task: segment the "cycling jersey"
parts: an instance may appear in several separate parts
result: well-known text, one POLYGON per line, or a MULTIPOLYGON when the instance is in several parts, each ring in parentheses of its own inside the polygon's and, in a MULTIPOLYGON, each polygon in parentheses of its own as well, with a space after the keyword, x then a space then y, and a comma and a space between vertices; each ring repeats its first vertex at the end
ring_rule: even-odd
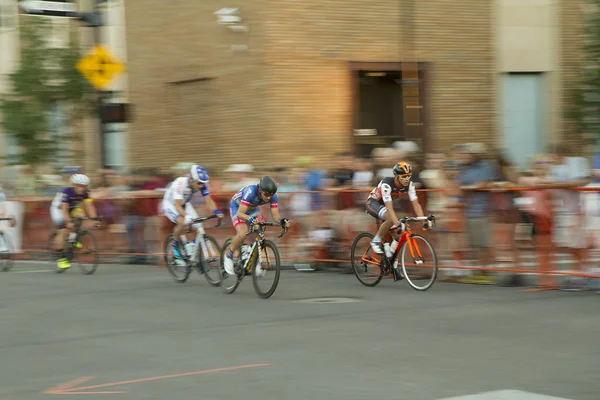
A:
POLYGON ((371 191, 368 198, 381 203, 391 202, 393 197, 397 197, 407 192, 410 201, 414 201, 418 199, 414 185, 412 181, 410 181, 408 186, 397 185, 395 177, 387 177, 380 181, 376 188, 371 191))
POLYGON ((74 187, 66 187, 58 192, 51 203, 50 212, 51 219, 58 229, 64 228, 64 217, 61 208, 61 204, 68 204, 68 211, 73 216, 73 212, 74 210, 83 208, 82 202, 93 201, 89 196, 89 192, 86 188, 81 194, 77 194, 74 187))
MULTIPOLYGON (((193 193, 192 189, 189 184, 189 177, 179 177, 172 182, 166 189, 166 191, 163 197, 163 206, 167 204, 174 205, 176 200, 182 200, 182 206, 184 206, 192 199, 193 193)), ((200 188, 199 192, 201 193, 203 197, 210 195, 210 193, 206 184, 203 184, 200 188)))
POLYGON ((88 189, 85 189, 81 194, 77 194, 74 187, 69 187, 64 188, 56 194, 51 204, 51 209, 60 209, 62 204, 68 204, 68 210, 71 211, 76 208, 82 208, 82 203, 85 201, 91 201, 88 189))
POLYGON ((278 197, 276 193, 267 201, 265 201, 261 198, 258 186, 255 184, 244 187, 234 194, 230 202, 230 215, 234 226, 245 223, 247 223, 236 217, 236 215, 240 205, 244 205, 248 207, 246 214, 252 216, 258 215, 259 211, 258 207, 265 204, 270 203, 270 208, 278 208, 278 197))

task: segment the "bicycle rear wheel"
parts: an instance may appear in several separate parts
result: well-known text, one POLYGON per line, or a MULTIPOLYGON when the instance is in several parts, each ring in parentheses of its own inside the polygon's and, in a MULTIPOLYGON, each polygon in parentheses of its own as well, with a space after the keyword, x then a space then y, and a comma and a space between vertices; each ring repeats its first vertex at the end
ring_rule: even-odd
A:
POLYGON ((56 262, 55 241, 57 234, 55 230, 50 236, 48 240, 47 251, 46 256, 44 260, 49 262, 54 263, 56 262))
POLYGON ((417 234, 411 234, 409 239, 403 244, 399 254, 403 274, 406 280, 413 289, 420 291, 424 291, 430 288, 436 280, 438 268, 437 257, 432 245, 424 236, 417 234))
POLYGON ((255 291, 260 297, 265 298, 271 297, 277 288, 280 277, 280 255, 277 247, 273 241, 265 240, 261 249, 256 251, 261 251, 261 257, 255 256, 252 268, 252 278, 255 291), (263 258, 261 263, 258 258, 263 258))
MULTIPOLYGON (((187 262, 178 258, 173 254, 172 245, 175 237, 171 234, 166 238, 164 246, 164 259, 169 273, 175 281, 181 283, 185 283, 188 279, 191 272, 191 268, 187 264, 187 262)), ((182 251, 183 253, 183 248, 179 242, 178 249, 181 255, 182 251)))
POLYGON ((219 286, 221 283, 220 263, 221 251, 217 241, 212 236, 204 235, 204 243, 206 247, 206 254, 205 254, 201 244, 197 243, 199 254, 199 260, 198 269, 199 273, 203 273, 205 278, 210 285, 215 286, 219 286))
POLYGON ((10 236, 4 232, 0 232, 0 271, 8 271, 13 268, 14 263, 13 254, 14 250, 10 236))
MULTIPOLYGON (((244 275, 244 271, 239 271, 238 265, 239 259, 234 256, 234 267, 236 271, 236 275, 232 276, 226 273, 224 269, 224 260, 229 249, 232 239, 230 238, 225 241, 222 249, 220 257, 220 261, 218 270, 220 275, 221 282, 221 286, 223 290, 226 294, 231 294, 235 292, 242 280, 244 275)), ((239 248, 238 251, 239 254, 239 248)))
POLYGON ((354 273, 359 281, 364 285, 369 287, 373 287, 380 283, 384 276, 383 270, 381 267, 381 263, 383 256, 375 253, 371 248, 370 243, 374 236, 371 233, 363 232, 356 237, 351 247, 351 255, 350 253, 351 262, 354 273))
POLYGON ((75 244, 73 246, 73 259, 78 265, 82 272, 86 275, 90 275, 95 272, 99 264, 99 256, 97 252, 98 248, 96 239, 92 232, 86 231, 81 231, 77 236, 75 244))

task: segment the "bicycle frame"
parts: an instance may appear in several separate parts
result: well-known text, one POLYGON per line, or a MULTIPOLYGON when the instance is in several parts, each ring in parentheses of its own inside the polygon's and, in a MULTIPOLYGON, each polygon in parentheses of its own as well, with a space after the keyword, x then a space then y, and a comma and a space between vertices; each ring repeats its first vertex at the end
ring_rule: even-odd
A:
MULTIPOLYGON (((191 225, 196 231, 196 236, 195 240, 196 240, 194 248, 194 254, 189 259, 194 263, 198 263, 200 260, 200 255, 199 251, 201 250, 203 255, 206 257, 209 254, 213 254, 209 251, 213 251, 216 249, 209 249, 205 240, 205 235, 206 233, 202 223, 195 223, 191 225)), ((212 247, 211 243, 207 244, 212 247)))
POLYGON ((82 227, 83 221, 88 220, 95 220, 100 221, 101 217, 92 218, 88 217, 82 218, 73 218, 74 229, 72 232, 68 232, 65 237, 66 244, 66 248, 71 250, 73 249, 73 245, 79 238, 81 234, 84 230, 82 227), (76 233, 72 241, 70 238, 70 233, 76 233))
MULTIPOLYGON (((243 271, 250 271, 251 267, 255 261, 256 257, 256 253, 258 253, 259 261, 261 264, 263 261, 262 256, 262 252, 260 251, 259 246, 261 247, 265 239, 264 227, 259 226, 257 232, 252 231, 247 234, 249 235, 254 233, 258 233, 254 240, 250 250, 250 256, 246 260, 243 266, 243 271)), ((267 263, 269 263, 269 257, 267 252, 266 258, 267 263)), ((241 252, 241 246, 240 249, 241 252)))
MULTIPOLYGON (((414 245, 411 235, 411 230, 410 223, 403 218, 400 222, 401 223, 402 231, 398 240, 398 245, 396 248, 395 252, 390 259, 393 261, 397 257, 400 250, 405 242, 407 242, 409 251, 412 257, 417 264, 421 264, 423 258, 418 246, 414 245)), ((366 259, 366 256, 369 249, 366 249, 362 256, 360 260, 368 264, 379 266, 381 265, 382 259, 374 255, 373 260, 366 259)), ((380 221, 377 221, 377 226, 380 227, 380 221)), ((384 252, 381 256, 383 257, 387 257, 384 252)), ((394 228, 391 228, 390 231, 394 231, 394 228)))
POLYGON ((422 263, 422 255, 418 247, 419 246, 414 245, 411 235, 411 230, 409 225, 406 223, 402 233, 397 247, 392 259, 393 261, 397 257, 400 250, 405 241, 409 244, 407 246, 412 258, 416 260, 415 254, 416 252, 419 259, 416 264, 422 263))

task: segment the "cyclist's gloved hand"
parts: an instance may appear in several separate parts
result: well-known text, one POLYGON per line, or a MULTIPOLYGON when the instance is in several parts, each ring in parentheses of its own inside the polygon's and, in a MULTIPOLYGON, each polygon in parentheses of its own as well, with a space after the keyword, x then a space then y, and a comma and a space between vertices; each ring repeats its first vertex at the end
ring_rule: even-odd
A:
POLYGON ((283 227, 287 227, 285 228, 289 227, 290 223, 290 220, 286 218, 281 218, 280 221, 280 225, 283 227))
POLYGON ((253 225, 257 220, 256 216, 251 216, 248 220, 248 225, 253 225))
POLYGON ((193 222, 193 217, 189 215, 185 215, 184 220, 184 224, 189 225, 187 224, 192 224, 193 222))
POLYGON ((213 213, 220 218, 223 218, 224 216, 223 212, 219 211, 221 210, 216 209, 212 211, 214 212, 213 213))

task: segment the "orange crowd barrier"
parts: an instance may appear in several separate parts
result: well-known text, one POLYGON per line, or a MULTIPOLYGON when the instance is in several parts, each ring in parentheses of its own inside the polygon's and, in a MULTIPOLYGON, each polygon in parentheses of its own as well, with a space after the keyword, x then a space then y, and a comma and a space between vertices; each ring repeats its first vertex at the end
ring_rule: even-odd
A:
MULTIPOLYGON (((571 221, 590 224, 578 227, 585 237, 583 242, 571 247, 568 243, 556 244, 554 238, 557 229, 566 229, 555 222, 564 217, 556 206, 552 190, 522 187, 478 188, 489 193, 488 210, 483 217, 487 219, 491 232, 490 263, 486 266, 471 261, 468 226, 469 217, 465 213, 465 204, 471 192, 465 191, 458 196, 452 196, 445 190, 418 190, 420 202, 426 214, 437 214, 437 230, 424 233, 433 242, 440 259, 439 268, 449 276, 460 275, 461 271, 489 271, 519 274, 568 275, 592 278, 597 276, 587 268, 570 268, 565 265, 576 265, 584 259, 585 267, 597 266, 600 240, 597 229, 599 215, 585 215, 585 210, 578 214, 568 216, 571 221), (542 207, 540 203, 544 198, 549 202, 542 207), (536 207, 531 207, 531 201, 535 201, 536 207)), ((355 236, 362 231, 376 232, 375 220, 364 212, 364 202, 370 190, 327 190, 319 191, 279 192, 281 215, 292 219, 293 224, 289 234, 278 241, 284 262, 315 265, 335 264, 348 269, 350 246, 355 236)), ((94 199, 98 214, 103 217, 102 227, 94 230, 105 262, 143 262, 161 266, 164 239, 171 232, 172 224, 164 217, 158 214, 162 194, 140 196, 132 192, 118 197, 94 199)), ((24 257, 37 258, 48 253, 49 245, 48 241, 53 229, 49 213, 51 198, 11 198, 24 204, 24 211, 21 228, 24 257)), ((235 234, 227 210, 232 193, 212 194, 218 207, 226 213, 225 223, 216 229, 212 221, 205 224, 206 231, 220 242, 235 234)), ((398 214, 412 214, 408 200, 401 196, 395 206, 398 214)), ((600 188, 585 187, 574 189, 584 195, 600 196, 600 188)), ((206 214, 201 197, 197 197, 196 207, 200 216, 206 214)))

